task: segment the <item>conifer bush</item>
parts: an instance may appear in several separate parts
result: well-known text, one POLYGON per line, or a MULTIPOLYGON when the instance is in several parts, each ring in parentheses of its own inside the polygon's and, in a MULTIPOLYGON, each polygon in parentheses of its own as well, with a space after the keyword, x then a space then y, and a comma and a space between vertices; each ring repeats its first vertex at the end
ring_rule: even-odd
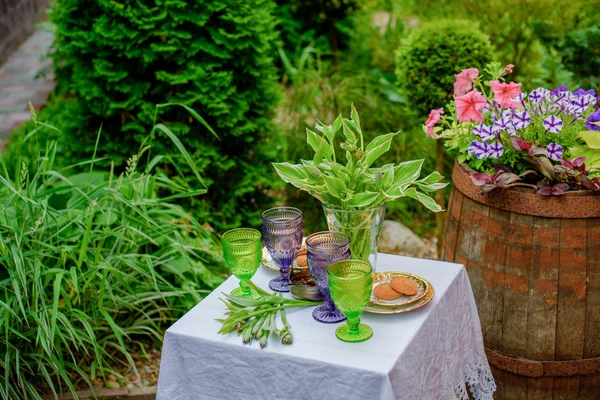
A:
POLYGON ((493 51, 488 37, 480 31, 475 23, 471 21, 464 21, 446 20, 428 24, 417 30, 403 42, 397 53, 397 68, 396 72, 400 88, 406 92, 410 107, 418 113, 419 117, 426 116, 432 108, 437 108, 452 98, 455 75, 465 68, 476 67, 480 69, 493 57, 493 51))
MULTIPOLYGON (((251 221, 258 223, 257 213, 269 201, 264 192, 274 182, 270 165, 280 145, 272 120, 279 97, 279 89, 274 61, 278 36, 273 15, 275 4, 273 0, 217 1, 158 0, 150 2, 98 0, 58 0, 53 3, 51 18, 56 27, 54 65, 60 93, 51 106, 60 109, 62 101, 69 102, 69 113, 59 123, 64 133, 62 154, 74 160, 89 158, 94 147, 97 128, 102 125, 104 144, 99 153, 122 167, 130 154, 137 151, 151 124, 157 103, 182 103, 198 111, 215 130, 219 140, 198 123, 192 124, 188 112, 178 107, 160 111, 158 119, 176 133, 196 161, 210 189, 208 195, 191 201, 197 217, 222 229, 251 221)), ((166 156, 178 157, 175 149, 156 144, 155 149, 166 156)), ((181 174, 191 175, 190 170, 180 162, 181 174)))

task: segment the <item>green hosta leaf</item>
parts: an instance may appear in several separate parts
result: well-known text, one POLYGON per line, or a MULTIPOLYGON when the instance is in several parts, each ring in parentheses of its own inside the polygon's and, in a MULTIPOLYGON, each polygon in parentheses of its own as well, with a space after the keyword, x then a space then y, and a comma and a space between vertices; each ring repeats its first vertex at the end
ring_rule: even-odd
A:
POLYGON ((363 193, 356 193, 346 204, 353 207, 360 208, 370 208, 372 203, 376 200, 380 193, 370 192, 365 192, 363 193))
POLYGON ((362 193, 358 193, 353 195, 351 199, 346 203, 352 207, 361 208, 369 208, 372 203, 376 200, 380 193, 372 192, 366 192, 362 193))
POLYGON ((357 127, 358 132, 360 132, 362 131, 360 127, 360 118, 358 113, 353 103, 351 105, 351 120, 355 125, 356 129, 357 127))
POLYGON ((272 163, 278 174, 285 182, 290 183, 296 187, 300 188, 308 178, 308 176, 305 170, 305 167, 301 165, 295 165, 288 163, 272 163))
POLYGON ((419 180, 420 183, 429 185, 430 184, 436 183, 442 180, 444 178, 443 177, 439 172, 435 171, 434 172, 430 174, 424 178, 419 180))
POLYGON ((382 178, 380 188, 386 188, 393 184, 394 178, 394 169, 392 164, 387 164, 384 168, 385 171, 382 178))
POLYGON ((419 187, 422 190, 426 192, 433 192, 444 188, 449 184, 447 183, 441 183, 427 184, 423 184, 419 182, 415 182, 415 185, 419 187))
POLYGON ((349 121, 345 119, 343 119, 343 133, 347 140, 351 143, 356 145, 357 139, 356 135, 347 123, 349 121))
POLYGON ((343 181, 336 177, 325 175, 323 175, 328 191, 332 195, 341 199, 345 199, 347 196, 347 189, 343 181))
POLYGON ((428 195, 418 191, 413 186, 405 191, 406 196, 410 197, 418 201, 430 210, 435 212, 439 212, 443 211, 441 207, 430 197, 428 195))
POLYGON ((384 195, 390 199, 391 200, 402 197, 406 196, 405 195, 404 191, 400 188, 399 187, 395 187, 385 191, 383 191, 384 195))
POLYGON ((342 114, 340 114, 334 121, 332 124, 332 127, 330 131, 330 135, 327 136, 330 143, 333 143, 335 136, 342 126, 343 120, 342 114))
POLYGON ((579 133, 579 135, 586 143, 591 149, 600 149, 600 131, 584 131, 579 133))
POLYGON ((419 177, 424 160, 423 159, 419 160, 414 160, 401 163, 396 166, 394 170, 394 185, 405 187, 415 181, 419 177))
POLYGON ((309 129, 306 129, 307 135, 307 140, 308 144, 312 147, 315 152, 314 161, 315 165, 318 165, 321 161, 324 156, 328 161, 332 161, 333 148, 325 139, 309 129))
POLYGON ((365 155, 363 157, 365 167, 370 167, 381 155, 388 151, 391 145, 391 141, 398 132, 394 133, 390 133, 376 137, 369 143, 365 151, 365 155))

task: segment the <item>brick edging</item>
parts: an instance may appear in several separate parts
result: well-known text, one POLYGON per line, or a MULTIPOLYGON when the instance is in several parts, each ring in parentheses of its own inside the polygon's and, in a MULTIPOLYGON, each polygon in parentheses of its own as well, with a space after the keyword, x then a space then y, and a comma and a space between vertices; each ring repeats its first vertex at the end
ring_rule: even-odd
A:
MULTIPOLYGON (((157 392, 157 386, 153 386, 149 387, 135 388, 130 389, 126 388, 111 389, 105 388, 94 390, 95 398, 91 390, 87 390, 76 392, 80 400, 97 399, 104 399, 108 400, 112 399, 147 400, 154 399, 157 392)), ((73 400, 74 398, 72 394, 68 393, 69 394, 64 394, 59 397, 60 400, 73 400)), ((41 398, 44 400, 53 400, 55 399, 54 395, 46 395, 41 398)))

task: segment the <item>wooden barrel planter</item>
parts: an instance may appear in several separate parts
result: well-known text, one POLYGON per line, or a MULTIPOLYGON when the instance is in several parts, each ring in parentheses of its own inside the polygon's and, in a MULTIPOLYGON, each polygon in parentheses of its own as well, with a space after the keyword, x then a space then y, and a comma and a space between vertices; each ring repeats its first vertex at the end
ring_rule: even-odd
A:
POLYGON ((482 194, 459 165, 455 165, 452 177, 454 184, 448 206, 442 253, 443 260, 464 264, 467 269, 478 307, 486 350, 498 386, 497 399, 600 399, 600 196, 587 191, 549 197, 538 195, 531 191, 511 189, 482 194))

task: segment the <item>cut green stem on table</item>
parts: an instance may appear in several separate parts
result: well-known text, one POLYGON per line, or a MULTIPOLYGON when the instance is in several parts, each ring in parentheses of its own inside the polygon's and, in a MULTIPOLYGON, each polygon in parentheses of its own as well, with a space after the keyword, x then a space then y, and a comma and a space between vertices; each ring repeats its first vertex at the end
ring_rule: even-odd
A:
POLYGON ((227 308, 225 319, 215 319, 222 324, 219 334, 228 334, 235 331, 242 336, 243 343, 251 344, 254 339, 259 341, 261 348, 265 348, 272 333, 279 334, 282 344, 291 344, 293 340, 291 329, 284 309, 295 307, 304 307, 322 304, 322 302, 315 302, 285 298, 280 294, 271 294, 259 288, 250 281, 247 285, 261 295, 261 299, 255 299, 224 294, 225 299, 221 299, 227 308), (284 327, 280 332, 277 327, 276 320, 278 311, 281 311, 281 317, 284 327))

